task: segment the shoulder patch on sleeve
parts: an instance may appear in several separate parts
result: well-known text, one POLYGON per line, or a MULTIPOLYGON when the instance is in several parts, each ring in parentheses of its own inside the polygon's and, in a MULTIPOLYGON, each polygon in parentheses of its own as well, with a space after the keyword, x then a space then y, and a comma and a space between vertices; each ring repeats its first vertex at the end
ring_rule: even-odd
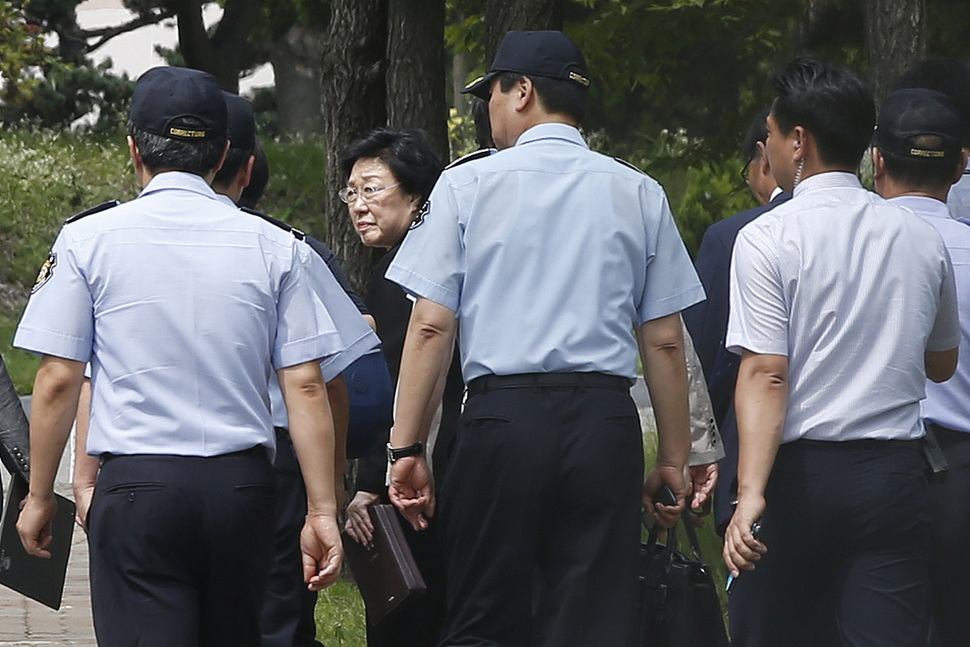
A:
POLYGON ((453 168, 472 161, 485 158, 497 152, 497 150, 487 148, 485 149, 481 149, 465 155, 455 160, 446 166, 445 170, 453 168))
POLYGON ((52 278, 55 267, 57 263, 57 258, 55 252, 50 251, 47 259, 43 264, 39 271, 34 285, 31 290, 31 294, 35 293, 47 283, 52 278))
POLYGON ((425 220, 430 213, 431 209, 431 201, 429 197, 423 205, 409 226, 409 229, 415 229, 425 222, 425 220))
POLYGON ((239 210, 241 211, 261 218, 267 222, 293 234, 294 237, 302 241, 306 239, 306 234, 300 230, 284 222, 266 214, 255 210, 244 207, 240 207, 239 210))
POLYGON ((122 204, 116 200, 111 200, 79 213, 69 218, 66 222, 71 223, 81 219, 87 216, 101 212, 122 204))
POLYGON ((631 163, 617 157, 612 158, 617 162, 641 174, 646 175, 646 173, 631 163))

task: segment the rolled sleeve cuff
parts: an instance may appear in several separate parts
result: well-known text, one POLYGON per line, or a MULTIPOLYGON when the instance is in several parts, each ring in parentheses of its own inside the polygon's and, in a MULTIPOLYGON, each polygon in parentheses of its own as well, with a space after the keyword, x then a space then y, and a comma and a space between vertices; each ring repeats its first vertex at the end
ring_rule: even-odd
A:
POLYGON ((370 331, 351 343, 345 350, 326 358, 320 362, 321 370, 325 381, 329 382, 334 379, 356 360, 372 351, 380 346, 380 341, 374 332, 370 331))
POLYGON ((323 361, 344 350, 339 334, 334 330, 327 333, 304 339, 288 342, 275 350, 273 356, 274 368, 278 370, 311 361, 318 360, 323 361))
POLYGON ((450 309, 454 312, 458 311, 460 294, 431 280, 392 263, 384 276, 389 280, 398 284, 409 293, 420 298, 424 298, 450 309))
POLYGON ((55 332, 20 326, 17 331, 12 345, 39 355, 49 355, 66 359, 86 362, 91 359, 92 341, 55 332))
POLYGON ((728 336, 726 340, 725 346, 728 351, 737 355, 741 355, 743 350, 747 350, 754 353, 761 354, 768 354, 788 357, 788 351, 787 344, 769 340, 749 340, 734 338, 728 336))
POLYGON ((682 311, 691 306, 705 300, 706 296, 702 285, 698 283, 692 287, 677 294, 660 300, 656 300, 642 306, 638 312, 641 324, 650 321, 682 311))
POLYGON ((958 334, 947 339, 940 341, 931 339, 927 343, 926 350, 932 352, 943 352, 958 348, 962 336, 958 334))

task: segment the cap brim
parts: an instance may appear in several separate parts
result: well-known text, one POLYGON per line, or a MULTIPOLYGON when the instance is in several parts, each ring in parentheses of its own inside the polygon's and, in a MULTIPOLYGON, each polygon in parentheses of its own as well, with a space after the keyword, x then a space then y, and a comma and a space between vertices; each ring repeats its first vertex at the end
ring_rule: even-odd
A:
POLYGON ((488 73, 484 76, 470 83, 462 89, 461 94, 471 94, 484 100, 488 101, 491 93, 491 82, 501 71, 493 71, 488 73))

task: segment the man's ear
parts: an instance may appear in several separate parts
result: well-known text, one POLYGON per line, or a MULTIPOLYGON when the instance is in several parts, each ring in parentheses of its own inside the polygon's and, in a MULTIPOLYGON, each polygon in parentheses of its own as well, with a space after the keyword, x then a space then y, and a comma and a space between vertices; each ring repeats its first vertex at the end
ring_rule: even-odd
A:
POLYGON ((238 178, 238 184, 240 188, 245 188, 251 183, 252 173, 254 167, 255 157, 251 155, 248 160, 248 161, 240 171, 238 178))
POLYGON ((793 148, 794 158, 796 162, 800 162, 804 160, 808 152, 808 148, 811 143, 811 135, 803 126, 795 126, 793 129, 793 148))
POLYGON ((141 154, 133 137, 129 135, 126 139, 129 151, 130 157, 137 173, 143 166, 143 162, 141 154))
POLYGON ((766 147, 764 142, 759 141, 755 143, 758 159, 757 169, 759 174, 764 177, 771 175, 770 161, 767 154, 766 147))
POLYGON ((212 170, 213 175, 219 171, 222 167, 225 162, 230 147, 230 143, 227 139, 224 149, 220 158, 215 166, 212 170))
POLYGON ((958 168, 955 173, 952 183, 953 184, 959 181, 962 177, 966 169, 968 161, 968 155, 966 149, 961 152, 961 162, 958 168))
POLYGON ((512 91, 514 92, 514 109, 518 112, 525 110, 533 101, 537 100, 532 80, 530 78, 523 76, 518 81, 512 91))
POLYGON ((886 169, 885 158, 882 157, 880 149, 874 145, 871 150, 873 162, 873 179, 880 179, 886 175, 886 169))

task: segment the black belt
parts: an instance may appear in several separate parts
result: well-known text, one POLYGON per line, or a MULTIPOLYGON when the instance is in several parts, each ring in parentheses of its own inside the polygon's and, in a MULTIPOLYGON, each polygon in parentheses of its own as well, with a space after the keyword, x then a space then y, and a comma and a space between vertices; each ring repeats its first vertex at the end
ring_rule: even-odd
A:
POLYGON ((120 458, 146 458, 150 457, 163 458, 191 458, 216 459, 238 457, 248 457, 250 456, 258 458, 268 457, 266 446, 260 445, 256 445, 246 449, 210 456, 185 455, 177 454, 144 454, 140 453, 132 454, 123 454, 103 453, 99 455, 99 461, 102 466, 111 461, 120 458))
POLYGON ((549 387, 572 387, 605 388, 623 391, 628 391, 632 385, 629 378, 601 373, 591 372, 577 372, 573 373, 532 373, 508 375, 488 375, 479 377, 470 381, 467 387, 469 398, 481 394, 487 391, 503 389, 549 387))

